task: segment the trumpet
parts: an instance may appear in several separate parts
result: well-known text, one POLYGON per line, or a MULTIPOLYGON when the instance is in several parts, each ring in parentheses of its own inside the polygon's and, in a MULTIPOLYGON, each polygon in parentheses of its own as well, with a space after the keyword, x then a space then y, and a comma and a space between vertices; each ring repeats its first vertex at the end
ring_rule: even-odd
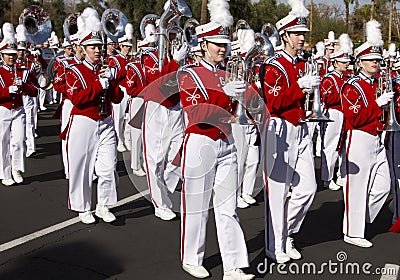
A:
MULTIPOLYGON (((304 119, 300 118, 300 122, 333 122, 329 119, 322 113, 321 107, 320 90, 319 86, 312 88, 312 92, 307 92, 305 100, 304 109, 307 113, 311 108, 312 110, 311 114, 304 119), (313 99, 311 96, 313 93, 313 99), (312 109, 310 104, 312 103, 312 109)), ((306 75, 314 75, 312 76, 318 75, 318 67, 317 63, 315 59, 309 59, 306 63, 306 75)))

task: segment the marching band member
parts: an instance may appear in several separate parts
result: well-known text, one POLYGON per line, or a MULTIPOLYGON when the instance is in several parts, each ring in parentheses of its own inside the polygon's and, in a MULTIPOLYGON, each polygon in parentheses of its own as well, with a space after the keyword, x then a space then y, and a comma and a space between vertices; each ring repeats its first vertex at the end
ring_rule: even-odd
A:
MULTIPOLYGON (((232 131, 235 142, 235 146, 237 150, 238 174, 238 187, 237 208, 246 208, 250 205, 255 204, 256 200, 252 196, 256 179, 259 160, 259 152, 260 138, 257 125, 232 125, 232 131)), ((241 56, 244 57, 247 53, 255 44, 255 37, 253 29, 239 29, 237 31, 239 51, 241 56)), ((249 69, 247 70, 251 71, 253 70, 249 69)))
POLYGON ((117 156, 115 131, 111 114, 111 102, 116 103, 121 102, 123 95, 118 86, 112 78, 111 70, 102 70, 101 58, 103 43, 101 36, 102 27, 96 11, 91 8, 86 8, 77 20, 78 27, 79 41, 85 52, 85 58, 83 62, 67 68, 66 78, 68 98, 73 105, 66 134, 69 178, 69 209, 79 212, 79 217, 83 223, 87 224, 96 222, 91 212, 92 180, 95 172, 98 178, 97 191, 97 203, 95 215, 107 222, 112 222, 117 218, 109 211, 108 206, 113 205, 117 202, 117 196, 116 187, 118 183, 118 176, 116 170, 117 156), (100 110, 105 106, 105 111, 100 110))
MULTIPOLYGON (((26 149, 26 157, 30 157, 36 153, 35 136, 35 117, 36 113, 34 100, 37 97, 33 97, 23 93, 22 97, 23 103, 26 116, 26 122, 25 131, 26 137, 25 141, 26 149)), ((37 85, 37 80, 35 70, 35 65, 33 61, 29 60, 26 53, 27 49, 26 42, 27 44, 27 38, 26 36, 27 32, 26 28, 22 23, 16 27, 17 48, 18 50, 16 65, 19 68, 24 68, 28 69, 30 82, 35 85, 37 85)))
POLYGON ((124 129, 128 129, 124 124, 125 117, 125 113, 127 108, 129 96, 126 92, 126 89, 122 82, 126 77, 126 68, 132 48, 133 28, 131 24, 127 24, 125 28, 125 35, 118 39, 120 50, 119 54, 109 57, 108 64, 112 69, 116 69, 115 77, 121 89, 124 93, 124 97, 120 104, 113 104, 113 116, 118 142, 117 149, 120 153, 126 151, 126 148, 130 147, 129 139, 127 136, 125 139, 124 129))
POLYGON ((110 57, 118 54, 117 49, 116 51, 117 44, 118 46, 117 42, 114 42, 111 38, 107 37, 107 50, 106 63, 107 65, 110 57))
MULTIPOLYGON (((323 182, 324 186, 332 190, 339 190, 342 185, 340 173, 339 171, 336 182, 333 179, 335 165, 339 157, 338 146, 341 134, 343 123, 343 117, 341 101, 341 89, 344 83, 349 77, 345 74, 351 61, 350 56, 353 52, 352 50, 353 46, 348 34, 342 34, 339 39, 340 50, 331 54, 330 57, 334 70, 326 75, 323 79, 320 86, 321 100, 325 107, 325 114, 327 118, 333 120, 333 122, 322 122, 320 127, 321 127, 322 151, 321 156, 321 179, 323 182)), ((339 165, 340 167, 341 159, 339 165)))
MULTIPOLYGON (((76 64, 80 64, 83 60, 84 56, 82 49, 78 44, 78 35, 73 33, 70 37, 70 45, 65 47, 66 53, 66 57, 62 58, 57 58, 54 63, 55 74, 54 83, 54 89, 61 94, 61 99, 58 111, 61 110, 60 115, 61 133, 62 135, 67 126, 70 116, 71 111, 73 106, 71 102, 68 98, 68 86, 66 82, 66 69, 71 66, 76 64), (69 48, 72 48, 72 52, 71 52, 69 48)), ((65 178, 68 179, 68 162, 66 144, 66 140, 61 138, 61 144, 62 156, 65 178)))
MULTIPOLYGON (((399 219, 400 215, 400 169, 399 171, 400 163, 400 156, 399 152, 400 138, 400 132, 395 130, 386 132, 388 141, 387 142, 387 156, 389 164, 390 169, 391 183, 393 190, 394 197, 392 203, 393 216, 392 223, 394 223, 399 219)), ((400 62, 395 62, 393 65, 396 75, 393 80, 393 84, 395 92, 394 100, 390 102, 395 102, 395 118, 398 123, 400 119, 400 76, 396 70, 400 69, 400 62)))
POLYGON ((351 244, 362 247, 372 247, 372 243, 364 238, 366 222, 372 223, 376 217, 384 203, 390 190, 390 176, 388 163, 381 135, 382 125, 379 120, 379 116, 383 114, 381 109, 393 98, 393 92, 387 91, 377 98, 375 95, 378 85, 375 75, 379 70, 382 57, 382 48, 383 43, 379 23, 375 20, 371 20, 366 25, 367 41, 355 50, 356 63, 360 69, 360 73, 346 82, 342 89, 342 103, 345 120, 345 128, 347 133, 346 142, 346 156, 344 160, 346 179, 344 190, 345 209, 343 223, 344 241, 351 244))
MULTIPOLYGON (((299 121, 305 118, 305 111, 301 108, 306 96, 302 89, 309 91, 320 84, 319 76, 306 75, 300 78, 301 66, 296 59, 297 53, 303 49, 305 41, 305 33, 309 31, 305 17, 309 14, 302 0, 292 4, 292 10, 289 15, 278 21, 276 25, 284 45, 284 49, 274 57, 267 59, 264 65, 265 77, 261 82, 265 96, 268 109, 271 115, 268 127, 267 139, 265 145, 270 142, 276 143, 276 155, 266 155, 267 159, 264 168, 266 214, 265 237, 267 255, 279 263, 284 263, 292 259, 301 259, 301 254, 294 246, 294 240, 291 235, 298 232, 306 214, 313 200, 317 187, 315 177, 311 138, 309 134, 307 125, 299 121), (290 188, 292 192, 290 198, 288 195, 290 188)), ((266 149, 266 153, 274 153, 266 149)))
POLYGON ((184 179, 182 190, 181 213, 181 256, 183 269, 194 277, 204 278, 210 275, 203 265, 207 224, 210 201, 213 195, 213 202, 218 241, 221 254, 224 272, 223 280, 234 279, 253 279, 254 275, 244 273, 241 268, 249 266, 246 246, 244 236, 236 213, 237 189, 238 180, 236 150, 233 138, 231 134, 231 125, 222 123, 219 118, 229 116, 232 110, 232 102, 229 96, 236 97, 238 93, 243 95, 246 87, 244 81, 234 81, 225 83, 225 72, 219 69, 220 64, 224 61, 230 38, 229 26, 234 22, 229 11, 228 1, 209 1, 208 5, 212 22, 196 27, 196 32, 203 54, 203 58, 198 66, 180 68, 178 78, 181 101, 187 117, 183 147, 182 166, 182 175, 184 179))
POLYGON ((25 112, 23 106, 22 94, 26 94, 33 96, 37 96, 37 88, 28 80, 29 72, 27 68, 16 68, 17 48, 14 29, 11 23, 3 23, 3 39, 0 45, 0 50, 2 61, 0 69, 0 116, 1 120, 0 124, 1 136, 0 155, 1 153, 0 164, 0 179, 2 179, 2 184, 9 187, 15 183, 23 183, 22 173, 25 172, 24 158, 25 154, 25 112))
MULTIPOLYGON (((168 196, 168 191, 172 193, 175 189, 180 177, 180 168, 174 165, 173 161, 178 153, 182 143, 183 133, 182 108, 179 101, 179 95, 175 87, 168 87, 168 79, 175 78, 173 73, 179 68, 179 62, 185 59, 190 48, 184 43, 181 48, 175 52, 172 60, 168 62, 165 58, 161 73, 159 70, 158 52, 163 51, 157 48, 148 47, 142 52, 140 57, 147 86, 145 91, 141 92, 145 103, 144 107, 142 131, 144 150, 144 157, 148 184, 150 191, 152 202, 155 208, 155 216, 163 220, 173 220, 177 215, 171 210, 172 206, 172 202, 168 196)), ((153 42, 157 39, 154 34, 155 28, 154 22, 149 22, 145 27, 145 37, 143 41, 153 42)))
POLYGON ((320 72, 323 76, 324 75, 330 72, 331 66, 332 65, 330 55, 334 52, 335 48, 335 35, 333 31, 329 31, 328 35, 328 39, 325 39, 324 46, 325 44, 325 54, 323 58, 323 66, 320 72))
POLYGON ((135 123, 130 123, 130 141, 131 163, 132 173, 137 176, 145 176, 146 174, 142 167, 142 163, 141 156, 143 152, 142 132, 141 128, 142 124, 142 119, 139 117, 142 112, 140 110, 143 105, 143 97, 139 96, 140 93, 147 84, 145 80, 145 75, 142 68, 140 59, 136 59, 127 64, 126 69, 126 76, 125 85, 127 93, 130 97, 128 104, 129 108, 129 120, 136 120, 135 123))

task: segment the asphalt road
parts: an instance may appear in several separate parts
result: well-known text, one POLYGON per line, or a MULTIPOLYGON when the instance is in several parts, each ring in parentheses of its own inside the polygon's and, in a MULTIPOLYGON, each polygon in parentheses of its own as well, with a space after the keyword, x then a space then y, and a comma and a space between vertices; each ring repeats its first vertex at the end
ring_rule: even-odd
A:
MULTIPOLYGON (((58 279, 195 279, 181 269, 180 258, 180 223, 179 219, 168 222, 162 221, 154 216, 154 209, 147 199, 138 194, 138 189, 146 189, 146 181, 142 178, 131 180, 125 168, 123 156, 119 153, 118 170, 120 181, 118 191, 119 199, 126 202, 112 210, 118 219, 110 225, 100 221, 92 225, 85 225, 77 221, 76 214, 67 208, 67 196, 68 184, 63 175, 58 136, 59 122, 51 117, 55 109, 53 104, 46 112, 39 113, 39 121, 37 145, 38 151, 36 157, 26 159, 25 180, 23 184, 10 187, 0 186, 0 279, 58 279)), ((305 220, 300 233, 295 236, 296 243, 304 258, 280 268, 264 257, 264 209, 262 192, 257 195, 258 204, 247 209, 238 209, 243 230, 246 238, 251 266, 246 271, 256 274, 257 279, 400 279, 400 276, 392 275, 381 276, 381 271, 391 274, 396 272, 400 263, 400 235, 387 232, 391 222, 391 213, 385 205, 374 223, 367 226, 366 235, 375 245, 367 250, 343 242, 341 233, 343 209, 343 192, 319 188, 312 206, 305 220)), ((208 226, 206 252, 204 265, 211 273, 210 279, 222 279, 222 266, 216 236, 214 219, 211 211, 208 226)), ((257 178, 257 185, 261 186, 261 178, 257 178)))

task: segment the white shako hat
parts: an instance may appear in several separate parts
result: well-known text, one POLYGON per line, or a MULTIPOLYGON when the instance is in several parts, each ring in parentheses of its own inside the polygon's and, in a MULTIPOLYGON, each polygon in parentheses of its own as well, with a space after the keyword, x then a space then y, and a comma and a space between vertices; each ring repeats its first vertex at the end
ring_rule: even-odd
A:
POLYGON ((353 45, 351 40, 348 34, 341 34, 339 37, 339 43, 340 47, 339 51, 330 54, 330 59, 334 59, 335 61, 342 62, 350 62, 351 60, 350 55, 354 54, 353 53, 353 45))
POLYGON ((74 33, 76 34, 71 34, 69 39, 70 39, 71 44, 79 45, 78 44, 79 40, 79 36, 78 33, 74 33))
POLYGON ((334 50, 335 48, 335 44, 336 42, 335 37, 335 33, 333 31, 329 31, 328 34, 328 39, 325 39, 324 42, 325 48, 328 49, 334 50))
POLYGON ((5 54, 16 54, 17 52, 17 41, 16 41, 14 28, 12 24, 6 21, 3 25, 2 29, 3 33, 3 39, 0 44, 0 53, 5 54))
POLYGON ((132 24, 128 23, 125 27, 125 35, 118 39, 118 43, 124 46, 128 46, 131 47, 133 46, 132 42, 133 36, 133 28, 132 24))
POLYGON ((64 39, 62 44, 62 48, 64 48, 68 47, 72 45, 72 43, 65 38, 64 39))
POLYGON ((247 53, 255 44, 255 33, 253 29, 249 28, 247 29, 241 29, 237 30, 237 34, 240 47, 240 51, 243 53, 247 53))
POLYGON ((360 60, 377 59, 382 59, 382 54, 383 50, 382 49, 383 43, 381 31, 380 26, 382 25, 378 21, 374 20, 370 20, 366 25, 366 33, 367 41, 357 48, 355 50, 355 55, 356 59, 360 60))
POLYGON ((26 25, 20 24, 16 27, 17 50, 26 50, 27 48, 27 30, 25 26, 26 25))
POLYGON ((103 44, 102 35, 101 33, 102 29, 102 25, 100 21, 99 16, 96 10, 92 8, 88 7, 80 14, 77 20, 79 43, 81 46, 92 45, 96 45, 103 44))
POLYGON ((214 43, 224 43, 229 44, 231 41, 231 36, 230 27, 233 23, 233 18, 229 10, 229 2, 226 0, 210 0, 208 3, 208 9, 210 13, 210 22, 202 25, 197 26, 195 29, 199 43, 204 41, 208 41, 214 43))
POLYGON ((308 32, 309 30, 307 23, 306 17, 309 15, 309 11, 305 8, 304 0, 288 0, 288 4, 290 5, 292 9, 287 16, 277 22, 276 26, 280 35, 284 34, 284 32, 308 32))

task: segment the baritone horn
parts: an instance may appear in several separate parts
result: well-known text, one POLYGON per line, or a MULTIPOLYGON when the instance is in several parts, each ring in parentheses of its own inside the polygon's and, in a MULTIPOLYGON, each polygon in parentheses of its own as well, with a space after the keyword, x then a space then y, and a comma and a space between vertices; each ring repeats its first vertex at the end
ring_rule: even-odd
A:
MULTIPOLYGON (((397 101, 396 103, 394 96, 391 101, 390 101, 387 109, 382 109, 384 110, 383 112, 387 111, 387 117, 385 121, 384 127, 384 131, 400 131, 400 125, 397 120, 396 117, 396 110, 395 106, 397 105, 397 101)), ((386 69, 385 80, 384 82, 386 86, 384 90, 382 90, 382 86, 380 83, 381 92, 388 92, 393 91, 393 87, 391 75, 392 71, 389 59, 386 62, 386 69)), ((382 115, 385 116, 385 114, 382 115)))
MULTIPOLYGON (((324 115, 323 115, 321 107, 320 90, 319 86, 317 86, 312 89, 312 92, 307 92, 306 95, 304 109, 306 113, 311 110, 311 114, 307 115, 305 119, 300 118, 299 122, 333 122, 329 119, 324 115), (312 104, 312 108, 310 108, 310 104, 312 104)), ((318 76, 318 67, 316 59, 309 59, 306 63, 306 72, 305 76, 309 75, 318 76)))
MULTIPOLYGON (((226 64, 226 74, 225 83, 232 81, 239 81, 249 79, 249 73, 247 68, 246 61, 239 54, 237 55, 231 56, 229 60, 226 64)), ((223 118, 221 121, 225 123, 244 125, 253 125, 258 123, 254 120, 249 118, 246 112, 246 108, 244 106, 246 101, 245 98, 245 91, 237 99, 237 106, 235 112, 233 116, 228 118, 223 118)))
POLYGON ((19 24, 23 24, 26 28, 27 32, 28 41, 33 42, 33 44, 42 44, 51 36, 52 26, 51 21, 47 13, 44 9, 39 6, 35 5, 30 5, 24 9, 20 15, 19 20, 19 24))
POLYGON ((164 12, 161 16, 159 26, 159 31, 158 36, 159 34, 158 47, 158 68, 161 73, 164 62, 164 59, 166 48, 165 44, 167 35, 168 25, 173 21, 182 16, 188 17, 188 18, 192 17, 192 13, 190 9, 187 5, 183 0, 170 0, 168 8, 164 12))

